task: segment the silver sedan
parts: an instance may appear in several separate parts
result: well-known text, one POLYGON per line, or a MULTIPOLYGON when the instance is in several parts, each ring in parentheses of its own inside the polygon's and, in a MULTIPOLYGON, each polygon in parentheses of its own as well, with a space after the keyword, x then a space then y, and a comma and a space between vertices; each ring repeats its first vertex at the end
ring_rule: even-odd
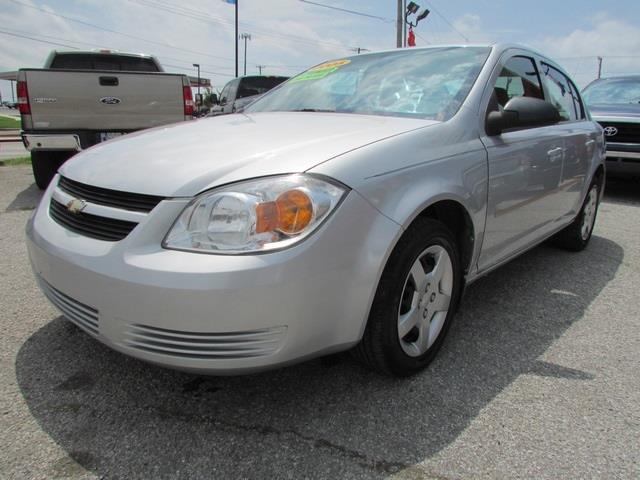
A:
POLYGON ((604 185, 604 142, 601 128, 592 120, 574 83, 556 62, 518 45, 432 47, 367 54, 325 62, 289 80, 248 107, 244 113, 167 126, 113 140, 78 154, 60 169, 26 228, 32 267, 44 293, 69 320, 111 348, 152 363, 190 371, 215 374, 246 373, 348 349, 369 366, 398 377, 418 372, 432 362, 449 329, 465 285, 550 237, 569 250, 582 250, 590 239, 604 185))

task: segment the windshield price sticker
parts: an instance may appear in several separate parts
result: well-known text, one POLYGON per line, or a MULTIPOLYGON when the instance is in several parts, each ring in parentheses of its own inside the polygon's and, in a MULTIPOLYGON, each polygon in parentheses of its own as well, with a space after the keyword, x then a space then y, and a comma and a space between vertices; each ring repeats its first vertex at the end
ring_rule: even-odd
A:
POLYGON ((312 68, 309 70, 291 80, 292 83, 315 80, 321 79, 334 72, 344 65, 348 64, 352 61, 345 59, 343 60, 338 60, 324 63, 312 68))

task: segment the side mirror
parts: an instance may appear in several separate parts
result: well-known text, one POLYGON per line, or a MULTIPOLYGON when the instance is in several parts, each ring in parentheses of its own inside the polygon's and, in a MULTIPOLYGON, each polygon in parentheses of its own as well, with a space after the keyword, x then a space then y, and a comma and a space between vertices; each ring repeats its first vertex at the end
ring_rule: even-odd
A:
POLYGON ((548 102, 537 98, 529 97, 515 97, 508 101, 502 112, 495 111, 491 112, 487 115, 486 125, 487 132, 490 136, 501 135, 505 130, 547 126, 559 123, 562 119, 557 108, 548 102))

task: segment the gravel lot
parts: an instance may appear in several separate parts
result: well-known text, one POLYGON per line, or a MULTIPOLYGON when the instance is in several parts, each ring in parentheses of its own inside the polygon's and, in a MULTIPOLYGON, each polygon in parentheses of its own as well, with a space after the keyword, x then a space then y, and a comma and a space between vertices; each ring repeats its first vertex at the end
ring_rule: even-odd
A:
POLYGON ((29 267, 24 242, 24 225, 39 197, 29 167, 1 167, 0 172, 0 361, 0 478, 253 478, 397 478, 640 478, 640 183, 610 183, 589 249, 574 255, 544 244, 471 286, 440 356, 425 373, 404 381, 377 376, 343 355, 263 374, 228 378, 200 377, 153 367, 109 350, 63 319, 38 291, 29 267))

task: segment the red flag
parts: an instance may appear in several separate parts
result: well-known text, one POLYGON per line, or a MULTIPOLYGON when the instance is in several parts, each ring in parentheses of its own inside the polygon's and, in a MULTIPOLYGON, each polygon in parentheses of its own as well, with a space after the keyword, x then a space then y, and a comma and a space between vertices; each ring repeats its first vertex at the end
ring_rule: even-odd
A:
POLYGON ((411 26, 409 29, 408 36, 408 38, 407 43, 409 47, 414 47, 416 46, 415 35, 411 26))

